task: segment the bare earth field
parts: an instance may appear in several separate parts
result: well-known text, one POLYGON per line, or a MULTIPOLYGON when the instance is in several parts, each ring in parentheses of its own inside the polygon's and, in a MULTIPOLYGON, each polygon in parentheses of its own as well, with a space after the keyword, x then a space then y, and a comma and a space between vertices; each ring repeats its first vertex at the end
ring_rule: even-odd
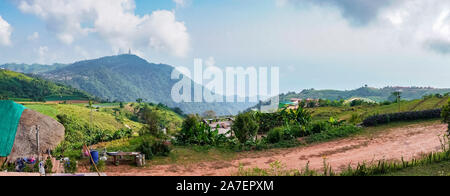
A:
POLYGON ((279 149, 257 152, 247 152, 239 154, 237 158, 233 161, 209 162, 203 162, 196 164, 184 166, 176 165, 164 165, 150 166, 146 168, 140 168, 124 165, 117 167, 112 166, 107 168, 106 172, 108 176, 214 176, 227 176, 236 174, 240 164, 247 168, 268 168, 270 163, 275 161, 279 161, 287 167, 286 169, 304 169, 308 161, 310 169, 321 170, 323 167, 324 158, 330 164, 334 171, 338 172, 347 168, 350 163, 353 167, 360 163, 375 163, 381 160, 399 160, 403 158, 407 160, 432 152, 441 151, 441 145, 440 139, 445 132, 447 126, 443 124, 435 123, 433 124, 418 124, 406 126, 398 128, 393 128, 370 135, 364 135, 323 143, 302 147, 287 149, 279 149))

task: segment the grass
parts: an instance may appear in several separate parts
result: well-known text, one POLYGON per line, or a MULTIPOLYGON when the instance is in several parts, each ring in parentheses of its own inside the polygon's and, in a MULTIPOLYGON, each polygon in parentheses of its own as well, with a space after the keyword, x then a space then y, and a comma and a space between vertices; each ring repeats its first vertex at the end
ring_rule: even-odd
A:
MULTIPOLYGON (((172 146, 172 150, 169 156, 165 157, 161 156, 154 157, 149 163, 152 165, 164 165, 169 164, 186 165, 195 164, 200 162, 223 161, 227 160, 231 160, 239 154, 229 149, 223 148, 217 148, 205 146, 194 146, 172 146)), ((101 150, 105 148, 110 152, 118 151, 133 152, 141 145, 144 140, 153 139, 153 136, 145 136, 143 137, 135 137, 128 139, 117 140, 115 141, 103 143, 93 146, 93 148, 101 150)))
POLYGON ((423 165, 404 169, 394 172, 382 175, 383 176, 450 176, 450 161, 444 161, 444 162, 428 164, 429 165, 423 165))
MULTIPOLYGON (((353 114, 357 114, 363 118, 361 119, 368 117, 372 115, 378 114, 397 113, 399 112, 399 107, 397 103, 394 103, 389 105, 359 106, 352 107, 348 106, 336 107, 323 107, 315 108, 311 109, 313 118, 315 120, 328 120, 331 116, 341 120, 349 120, 353 114)), ((449 97, 439 98, 435 97, 424 100, 423 99, 408 101, 402 101, 400 105, 401 112, 413 111, 417 111, 442 108, 446 104, 449 97)))
MULTIPOLYGON (((88 108, 80 105, 58 104, 32 104, 30 105, 24 105, 28 108, 36 111, 56 119, 58 114, 65 114, 73 117, 79 120, 80 123, 85 124, 90 124, 90 114, 91 110, 88 108)), ((98 112, 94 110, 92 114, 93 125, 101 129, 106 130, 117 130, 125 128, 128 126, 133 130, 137 132, 141 127, 142 129, 142 124, 132 121, 128 119, 122 119, 118 120, 116 117, 111 114, 104 112, 98 112)))

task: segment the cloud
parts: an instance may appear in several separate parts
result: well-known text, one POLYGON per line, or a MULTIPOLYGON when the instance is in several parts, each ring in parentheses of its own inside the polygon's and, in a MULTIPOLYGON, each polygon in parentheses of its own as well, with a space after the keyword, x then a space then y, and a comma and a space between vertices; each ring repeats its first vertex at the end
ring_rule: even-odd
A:
POLYGON ((442 54, 450 54, 450 42, 445 40, 430 40, 426 42, 425 41, 424 45, 426 48, 431 50, 432 51, 442 54))
POLYGON ((34 32, 33 34, 28 36, 27 39, 30 41, 34 41, 38 39, 39 39, 40 36, 38 32, 34 32))
POLYGON ((328 6, 335 7, 339 9, 343 17, 349 21, 352 25, 359 26, 363 26, 368 24, 376 19, 381 9, 388 7, 392 3, 396 1, 392 0, 276 0, 276 5, 280 7, 280 6, 284 6, 289 3, 302 4, 310 4, 320 6, 328 6))
POLYGON ((184 7, 186 4, 186 0, 173 0, 173 2, 175 2, 177 6, 182 7, 184 7))
POLYGON ((22 12, 32 14, 37 16, 46 22, 48 29, 56 34, 57 38, 62 42, 69 45, 81 37, 95 33, 108 42, 115 51, 122 49, 125 50, 131 48, 135 50, 150 48, 154 49, 158 51, 167 52, 175 56, 183 57, 187 55, 190 43, 190 37, 183 22, 177 22, 174 11, 161 10, 155 11, 150 14, 139 16, 134 13, 135 8, 135 4, 134 0, 20 0, 19 8, 22 12))
POLYGON ((8 46, 11 45, 11 40, 10 40, 12 32, 12 28, 10 24, 1 17, 3 16, 0 16, 0 45, 8 46))
POLYGON ((38 51, 39 61, 38 59, 39 63, 45 64, 46 62, 49 50, 50 49, 46 46, 41 46, 39 47, 37 53, 38 51))
POLYGON ((450 1, 432 0, 423 1, 421 0, 409 0, 385 10, 381 14, 380 18, 386 19, 394 28, 404 42, 412 42, 431 51, 443 54, 450 54, 450 1))

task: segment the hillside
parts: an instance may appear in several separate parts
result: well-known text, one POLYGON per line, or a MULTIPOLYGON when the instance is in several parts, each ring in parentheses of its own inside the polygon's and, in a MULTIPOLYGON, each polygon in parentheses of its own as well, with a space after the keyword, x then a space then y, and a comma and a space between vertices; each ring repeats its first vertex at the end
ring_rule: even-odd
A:
POLYGON ((0 65, 0 69, 5 69, 16 72, 28 74, 38 74, 51 71, 67 66, 66 64, 58 64, 56 63, 52 65, 34 64, 23 64, 9 63, 11 64, 6 64, 0 65))
POLYGON ((72 99, 87 99, 90 95, 80 90, 60 84, 38 78, 7 70, 0 70, 0 96, 3 98, 15 98, 30 99, 35 101, 39 101, 59 99, 63 100, 68 97, 72 99))
POLYGON ((351 107, 347 105, 338 107, 320 107, 309 109, 312 113, 313 118, 316 120, 327 120, 331 117, 341 120, 350 120, 356 117, 355 121, 361 121, 365 118, 377 114, 382 114, 402 112, 436 109, 442 108, 447 102, 450 97, 448 96, 439 98, 437 97, 433 97, 408 101, 402 101, 400 105, 400 112, 399 110, 399 106, 396 102, 388 105, 384 105, 374 104, 351 107))
POLYGON ((224 103, 182 103, 178 104, 172 101, 171 94, 171 89, 178 80, 171 80, 171 74, 174 69, 171 65, 157 64, 150 63, 134 55, 119 55, 78 62, 59 69, 42 74, 42 76, 48 79, 64 83, 73 87, 83 90, 101 98, 113 101, 117 100, 120 101, 130 102, 140 98, 147 102, 158 103, 162 103, 171 107, 179 107, 186 113, 197 113, 201 114, 208 110, 213 110, 219 115, 224 115, 235 114, 255 104, 245 103, 234 104, 224 103))
POLYGON ((345 91, 331 90, 313 90, 315 89, 304 90, 299 93, 292 92, 290 93, 280 95, 280 101, 288 101, 292 98, 299 98, 304 99, 308 98, 319 99, 338 100, 342 99, 346 100, 354 97, 367 98, 379 102, 385 101, 391 99, 391 93, 397 91, 402 91, 402 99, 408 100, 421 99, 424 95, 435 94, 444 94, 450 92, 450 89, 423 88, 419 87, 387 87, 379 89, 377 88, 363 87, 358 89, 345 91))

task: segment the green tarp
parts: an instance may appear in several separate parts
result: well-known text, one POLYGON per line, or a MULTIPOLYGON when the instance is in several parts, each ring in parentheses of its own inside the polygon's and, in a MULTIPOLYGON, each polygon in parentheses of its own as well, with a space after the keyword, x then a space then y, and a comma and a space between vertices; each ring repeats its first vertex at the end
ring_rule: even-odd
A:
POLYGON ((17 130, 20 120, 22 113, 25 108, 24 106, 8 100, 4 101, 0 100, 0 157, 8 157, 11 152, 14 142, 17 130))

